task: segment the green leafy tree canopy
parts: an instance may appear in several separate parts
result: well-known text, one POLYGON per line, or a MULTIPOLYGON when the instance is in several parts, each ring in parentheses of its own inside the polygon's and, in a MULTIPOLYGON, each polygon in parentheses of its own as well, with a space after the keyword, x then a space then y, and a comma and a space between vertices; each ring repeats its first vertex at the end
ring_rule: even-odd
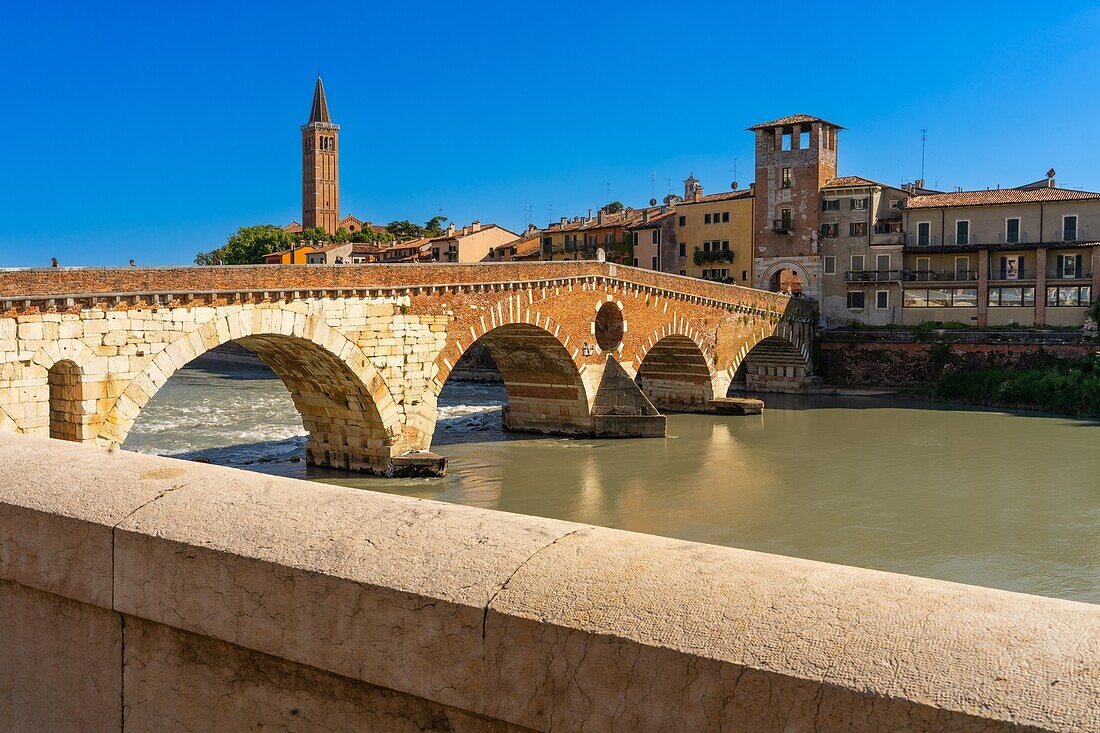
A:
POLYGON ((245 264, 262 264, 264 255, 269 254, 290 248, 293 241, 293 236, 274 225, 257 225, 259 226, 242 227, 235 233, 229 237, 226 243, 218 252, 223 263, 228 265, 245 264))

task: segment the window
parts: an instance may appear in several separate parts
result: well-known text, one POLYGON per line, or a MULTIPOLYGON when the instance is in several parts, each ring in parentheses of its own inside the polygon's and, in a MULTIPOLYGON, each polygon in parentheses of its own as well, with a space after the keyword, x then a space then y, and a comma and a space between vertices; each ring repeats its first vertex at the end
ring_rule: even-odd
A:
POLYGON ((851 198, 850 201, 850 210, 865 210, 867 205, 867 198, 851 198))
POLYGON ((1056 271, 1054 276, 1060 278, 1078 278, 1082 277, 1081 269, 1082 267, 1082 255, 1069 255, 1059 254, 1057 257, 1057 264, 1056 271))
POLYGON ((605 236, 604 241, 606 245, 611 245, 613 242, 613 234, 611 233, 606 233, 605 236))
POLYGON ((747 270, 743 270, 742 273, 741 278, 742 282, 747 280, 747 270))
POLYGON ((928 246, 930 243, 930 222, 920 222, 917 226, 917 244, 920 246, 928 246))
POLYGON ((730 244, 729 240, 723 240, 722 243, 722 247, 721 247, 723 251, 729 251, 730 249, 730 244))
POLYGON ((1077 240, 1077 215, 1068 215, 1063 217, 1063 241, 1073 242, 1077 240))
POLYGON ((889 272, 890 268, 890 262, 891 258, 889 254, 879 254, 876 258, 877 271, 884 273, 889 272))
POLYGON ((944 307, 977 307, 977 288, 927 289, 921 289, 905 289, 903 296, 903 308, 944 307))
POLYGON ((897 210, 901 209, 901 203, 902 203, 901 199, 889 199, 889 209, 893 210, 897 210))
POLYGON ((999 270, 995 270, 991 275, 991 278, 1005 280, 1017 280, 1025 277, 1024 268, 1024 256, 1014 255, 1012 256, 1001 256, 999 259, 999 270))
POLYGON ((722 221, 723 223, 727 223, 730 221, 729 216, 730 216, 729 212, 722 212, 722 221))
POLYGON ((839 223, 823 223, 821 229, 822 238, 837 238, 839 235, 839 223))
POLYGON ((679 275, 684 276, 686 275, 686 270, 679 270, 679 275))
POLYGON ((856 272, 864 270, 864 255, 851 255, 851 270, 856 272))
POLYGON ((792 219, 792 210, 788 208, 783 208, 785 209, 781 209, 781 224, 782 228, 787 229, 791 229, 792 219))
POLYGON ((638 232, 633 232, 631 236, 632 238, 632 245, 637 246, 639 242, 638 236, 638 232))
POLYGON ((960 245, 964 245, 969 244, 969 220, 956 220, 955 244, 960 245))
POLYGON ((876 309, 882 310, 888 308, 888 291, 884 290, 876 290, 876 300, 875 305, 876 309))
POLYGON ((800 149, 809 149, 810 145, 810 132, 807 128, 802 128, 800 135, 800 149))
POLYGON ((865 294, 861 291, 849 291, 847 294, 847 308, 853 310, 863 310, 865 306, 865 294))
POLYGON ((782 168, 781 183, 781 187, 786 188, 792 188, 792 181, 791 168, 789 167, 782 168))
POLYGON ((1046 302, 1048 307, 1075 306, 1087 306, 1091 300, 1091 286, 1071 286, 1067 287, 1047 287, 1046 302))
POLYGON ((711 245, 710 241, 704 241, 703 244, 703 251, 706 252, 710 252, 711 250, 711 245))
POLYGON ((655 271, 658 270, 658 257, 656 256, 652 256, 651 259, 651 269, 655 271))
POLYGON ((829 275, 836 275, 836 260, 835 256, 824 256, 824 274, 829 275))
POLYGON ((903 300, 903 308, 928 307, 928 294, 927 290, 920 289, 912 290, 908 289, 904 291, 903 300))
POLYGON ((849 237, 860 237, 864 236, 865 230, 865 222, 850 222, 849 227, 849 237))
POLYGON ((636 258, 632 258, 632 266, 634 267, 638 267, 639 263, 638 258, 634 257, 636 258))
POLYGON ((704 216, 704 223, 706 224, 710 224, 711 222, 711 214, 707 213, 704 216))
POLYGON ((1005 241, 1008 243, 1018 243, 1020 240, 1020 218, 1010 218, 1006 220, 1006 232, 1005 241))
POLYGON ((977 290, 974 288, 957 288, 952 290, 952 307, 977 307, 977 290))
POLYGON ((686 243, 681 242, 679 245, 679 257, 686 257, 686 243))
POLYGON ((679 216, 678 220, 678 224, 681 228, 682 227, 686 226, 686 216, 679 216))
POLYGON ((839 211, 840 207, 840 199, 826 199, 822 201, 822 211, 839 211))
POLYGON ((951 291, 943 289, 928 289, 928 303, 929 307, 950 307, 951 301, 951 291))
POLYGON ((651 231, 651 244, 659 244, 659 240, 660 230, 655 229, 651 231))
POLYGON ((781 141, 781 151, 790 151, 792 148, 792 134, 789 130, 785 130, 782 134, 781 141))
POLYGON ((969 279, 969 257, 955 257, 955 280, 965 280, 969 279))

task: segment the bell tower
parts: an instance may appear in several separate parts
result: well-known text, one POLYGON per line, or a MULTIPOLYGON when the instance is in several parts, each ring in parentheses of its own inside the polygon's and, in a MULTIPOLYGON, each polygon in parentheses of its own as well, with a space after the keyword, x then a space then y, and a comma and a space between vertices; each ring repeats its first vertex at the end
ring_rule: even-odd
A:
POLYGON ((304 228, 320 227, 330 234, 335 233, 339 223, 339 126, 331 122, 322 80, 319 75, 316 82, 309 120, 301 129, 302 135, 302 224, 304 228))

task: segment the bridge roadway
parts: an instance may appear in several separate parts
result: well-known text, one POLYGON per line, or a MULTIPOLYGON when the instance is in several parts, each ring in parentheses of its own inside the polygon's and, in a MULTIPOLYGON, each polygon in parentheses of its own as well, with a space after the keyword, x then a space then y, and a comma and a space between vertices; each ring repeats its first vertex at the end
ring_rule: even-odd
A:
POLYGON ((527 263, 12 270, 0 272, 0 429, 104 445, 122 444, 143 407, 175 371, 208 350, 233 340, 259 353, 285 383, 309 433, 307 460, 314 464, 386 474, 432 470, 433 463, 418 458, 430 448, 437 415, 436 399, 451 371, 472 343, 483 343, 500 369, 509 400, 503 419, 509 429, 558 434, 664 436, 663 410, 708 411, 740 372, 751 390, 798 391, 812 383, 811 349, 816 315, 813 304, 773 293, 598 262, 527 263))

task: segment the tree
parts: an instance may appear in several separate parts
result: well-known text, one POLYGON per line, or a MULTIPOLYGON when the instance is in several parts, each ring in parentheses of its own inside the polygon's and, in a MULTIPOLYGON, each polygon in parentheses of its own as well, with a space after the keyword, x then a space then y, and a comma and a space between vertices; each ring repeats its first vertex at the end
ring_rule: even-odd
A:
POLYGON ((222 262, 229 265, 244 264, 262 264, 264 255, 291 248, 293 236, 274 225, 257 225, 259 226, 242 227, 228 238, 226 245, 210 254, 220 255, 222 262))
POLYGON ((350 241, 358 243, 387 243, 393 241, 394 235, 388 230, 384 229, 380 231, 375 229, 373 226, 363 228, 359 231, 352 234, 350 241))
POLYGON ((321 227, 304 228, 295 238, 300 241, 314 242, 347 241, 345 240, 334 240, 334 237, 330 235, 321 227))
POLYGON ((606 212, 612 214, 617 213, 621 213, 624 209, 624 205, 619 201, 615 201, 608 204, 604 207, 606 212))
POLYGON ((341 226, 336 231, 331 237, 331 241, 342 243, 352 241, 352 235, 346 228, 341 226))
POLYGON ((414 239, 425 235, 423 228, 407 220, 398 220, 390 222, 387 226, 387 230, 398 240, 409 239, 414 239))
POLYGON ((220 249, 215 249, 208 252, 201 252, 197 253, 194 260, 195 264, 203 266, 208 266, 217 264, 221 251, 220 249))
POLYGON ((422 230, 422 236, 433 237, 443 236, 444 231, 441 225, 446 222, 447 218, 441 215, 437 215, 426 222, 422 230))

